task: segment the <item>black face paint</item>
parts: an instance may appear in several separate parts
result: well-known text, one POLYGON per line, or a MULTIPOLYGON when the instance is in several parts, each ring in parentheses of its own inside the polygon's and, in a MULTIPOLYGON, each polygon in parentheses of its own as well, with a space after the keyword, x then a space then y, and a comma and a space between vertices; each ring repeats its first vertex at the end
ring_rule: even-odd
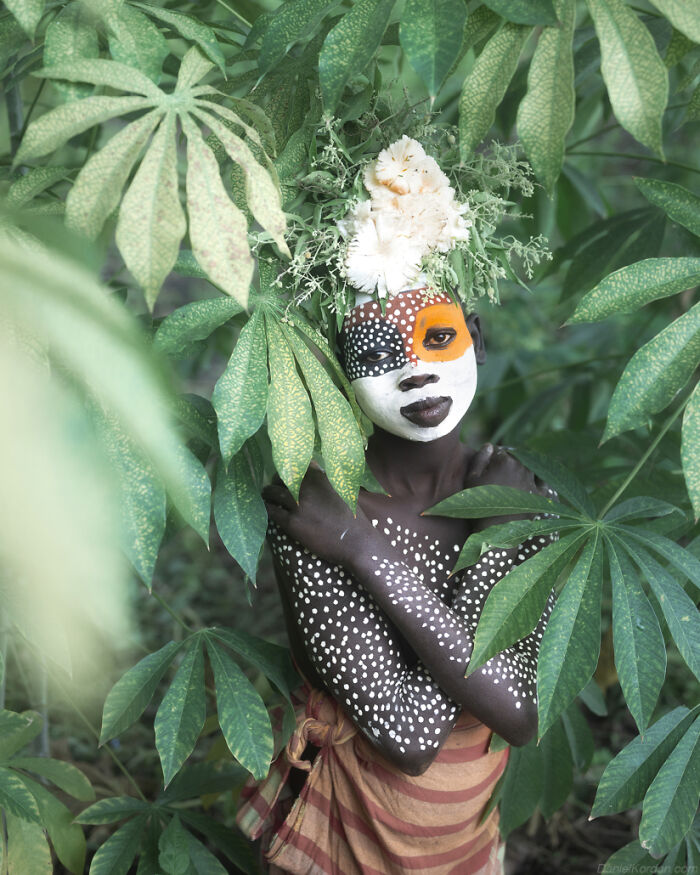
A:
POLYGON ((346 373, 349 381, 368 376, 378 376, 392 370, 400 369, 407 364, 404 342, 396 326, 383 320, 376 319, 363 322, 351 328, 343 339, 343 353, 346 373), (384 352, 390 353, 374 361, 374 356, 384 352))

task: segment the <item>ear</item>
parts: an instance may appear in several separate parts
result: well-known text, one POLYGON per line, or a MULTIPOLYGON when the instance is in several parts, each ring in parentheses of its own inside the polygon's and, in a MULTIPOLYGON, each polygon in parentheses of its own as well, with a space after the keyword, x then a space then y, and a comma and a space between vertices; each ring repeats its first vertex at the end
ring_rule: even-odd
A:
POLYGON ((480 319, 477 314, 471 313, 466 318, 466 323, 472 338, 475 354, 477 364, 483 364, 486 359, 486 353, 484 341, 480 323, 480 319))

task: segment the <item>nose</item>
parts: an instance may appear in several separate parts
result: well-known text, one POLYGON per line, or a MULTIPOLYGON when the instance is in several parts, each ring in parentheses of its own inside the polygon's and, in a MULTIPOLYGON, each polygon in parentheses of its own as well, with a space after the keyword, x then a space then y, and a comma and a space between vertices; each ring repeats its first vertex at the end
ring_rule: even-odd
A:
POLYGON ((436 374, 415 374, 400 381, 399 388, 402 391, 407 391, 421 388, 428 384, 438 382, 439 378, 436 374))

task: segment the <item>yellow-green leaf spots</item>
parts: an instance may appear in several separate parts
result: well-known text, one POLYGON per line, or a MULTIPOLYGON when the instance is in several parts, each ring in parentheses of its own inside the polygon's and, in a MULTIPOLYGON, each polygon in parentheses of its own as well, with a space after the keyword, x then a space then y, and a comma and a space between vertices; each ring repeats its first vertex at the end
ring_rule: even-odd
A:
POLYGON ((685 480, 696 518, 700 517, 700 383, 695 388, 684 414, 682 432, 681 456, 685 480))

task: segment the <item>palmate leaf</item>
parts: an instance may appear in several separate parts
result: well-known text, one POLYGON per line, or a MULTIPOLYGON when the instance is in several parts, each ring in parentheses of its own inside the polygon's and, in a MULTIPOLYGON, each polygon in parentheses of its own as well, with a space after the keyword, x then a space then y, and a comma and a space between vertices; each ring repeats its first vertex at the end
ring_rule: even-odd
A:
POLYGON ((556 514, 563 518, 581 520, 580 516, 564 505, 544 496, 505 486, 486 486, 470 487, 439 502, 422 513, 426 515, 436 515, 463 518, 476 518, 526 513, 549 514, 556 514))
POLYGON ((160 869, 172 875, 187 875, 191 872, 188 849, 187 832, 183 827, 179 818, 176 814, 171 819, 167 826, 160 836, 158 844, 159 851, 158 860, 160 869))
POLYGON ((695 43, 700 43, 700 2, 696 0, 652 0, 654 6, 673 24, 674 28, 682 33, 695 43))
POLYGON ((590 817, 612 814, 639 805, 643 799, 648 787, 671 752, 698 715, 700 706, 691 711, 684 707, 678 707, 658 720, 642 735, 636 737, 607 765, 600 780, 590 817))
POLYGON ((658 865, 658 861, 651 857, 641 846, 639 841, 635 840, 621 848, 608 858, 601 870, 602 875, 616 875, 621 872, 627 872, 642 871, 642 866, 648 866, 650 871, 654 871, 654 868, 658 865))
POLYGON ((141 839, 147 826, 147 817, 142 815, 134 818, 122 826, 114 833, 99 847, 93 858, 90 868, 90 875, 126 875, 130 868, 138 852, 141 839))
POLYGON ((227 875, 227 871, 219 860, 208 850, 204 844, 197 839, 190 833, 186 832, 187 851, 189 856, 190 863, 197 875, 227 875))
POLYGON ((6 0, 5 5, 15 17, 29 38, 33 40, 35 30, 44 12, 45 0, 6 0))
POLYGON ((507 22, 490 39, 477 58, 471 71, 464 81, 459 106, 460 153, 465 160, 471 155, 487 133, 495 118, 496 109, 503 98, 515 71, 523 47, 531 31, 531 27, 507 22))
POLYGON ((633 11, 621 0, 586 0, 601 48, 601 69, 615 115, 622 126, 643 144, 663 156, 662 135, 662 120, 668 97, 668 74, 651 35, 633 11))
POLYGON ((574 764, 579 772, 585 773, 590 765, 595 751, 593 735, 587 721, 584 717, 576 700, 562 715, 562 724, 566 734, 574 764))
POLYGON ((563 521, 559 519, 526 520, 515 520, 492 526, 476 532, 469 536, 462 549, 454 567, 452 573, 476 563, 481 556, 491 548, 511 548, 516 547, 530 538, 564 531, 580 526, 580 521, 563 521))
POLYGON ((219 724, 227 744, 234 757, 259 780, 266 776, 273 755, 273 739, 269 716, 262 699, 224 647, 209 635, 204 635, 215 681, 219 724))
POLYGON ((34 711, 28 711, 21 713, 2 709, 0 713, 0 763, 8 760, 11 756, 24 747, 40 733, 43 723, 41 715, 34 711))
POLYGON ((453 65, 462 44, 462 34, 467 13, 465 5, 459 0, 408 0, 402 14, 399 32, 400 44, 410 64, 423 81, 431 97, 435 97, 453 65))
POLYGON ((557 13, 562 22, 555 26, 544 28, 540 36, 530 65, 528 77, 528 91, 519 106, 517 118, 518 133, 529 160, 537 177, 551 196, 563 163, 566 135, 574 120, 575 91, 574 87, 573 38, 575 22, 575 0, 557 0, 557 13))
POLYGON ((106 59, 92 58, 94 59, 77 59, 69 64, 61 64, 39 70, 35 75, 48 79, 65 80, 72 82, 87 82, 94 85, 106 86, 122 91, 135 92, 151 99, 157 103, 163 102, 166 97, 165 93, 147 76, 134 67, 128 64, 106 59))
POLYGON ((653 713, 666 672, 666 650, 663 636, 656 614, 643 590, 633 565, 622 550, 609 539, 605 539, 612 583, 612 616, 615 663, 625 699, 640 732, 644 732, 653 713))
POLYGON ((23 782, 22 777, 5 767, 0 767, 0 808, 20 819, 37 824, 41 822, 38 808, 34 798, 23 782))
POLYGON ((206 702, 203 653, 201 639, 195 636, 187 645, 184 657, 158 709, 154 723, 156 747, 158 751, 163 772, 164 787, 168 785, 193 750, 206 719, 206 702))
POLYGON ((557 26, 557 15, 552 0, 485 0, 485 5, 508 21, 521 24, 557 26))
POLYGON ((678 184, 652 179, 636 178, 635 182, 638 188, 647 200, 662 209, 671 220, 679 223, 696 236, 700 236, 700 197, 678 184))
POLYGON ((700 283, 700 258, 681 257, 677 258, 657 258, 647 259, 619 269, 608 276, 582 298, 575 311, 565 324, 599 321, 617 313, 628 313, 652 301, 679 293, 700 283))
POLYGON ((283 325, 283 331, 293 351, 311 395, 321 442, 321 448, 326 474, 332 486, 355 513, 358 494, 365 467, 364 446, 362 437, 350 405, 335 385, 323 367, 304 341, 295 334, 294 329, 283 325))
POLYGON ((9 812, 5 812, 5 821, 7 833, 7 858, 6 862, 8 875, 52 875, 53 869, 50 849, 42 827, 38 824, 29 822, 16 816, 9 812))
POLYGON ((218 465, 214 504, 214 512, 217 528, 225 547, 255 585, 258 560, 267 529, 267 512, 258 487, 255 482, 250 463, 244 450, 240 450, 233 458, 227 466, 222 462, 218 465))
MULTIPOLYGON (((43 61, 45 68, 60 63, 67 57, 76 58, 96 58, 99 54, 98 37, 91 12, 82 3, 70 3, 62 9, 46 28, 44 46, 43 61)), ((93 91, 89 85, 57 82, 56 86, 66 100, 73 100, 88 96, 93 91)))
POLYGON ((700 718, 696 718, 657 773, 648 789, 644 799, 642 818, 639 828, 639 838, 642 846, 655 856, 660 856, 671 850, 686 834, 697 810, 700 793, 700 718))
POLYGON ((688 491, 694 509, 696 521, 700 515, 700 382, 695 388, 683 415, 681 453, 683 471, 688 491))
POLYGON ((86 802, 95 800, 95 792, 90 782, 80 769, 68 762, 46 757, 15 757, 11 762, 11 767, 29 771, 49 780, 62 790, 75 798, 86 802))
POLYGON ((700 591, 700 560, 690 549, 684 548, 662 535, 639 527, 621 527, 621 532, 627 541, 631 540, 642 545, 644 549, 650 549, 663 557, 686 578, 692 582, 700 591))
POLYGON ((219 297, 195 301, 178 308, 168 315, 159 325, 153 340, 156 349, 168 355, 175 356, 181 355, 196 341, 207 339, 214 330, 244 310, 238 302, 227 296, 219 297))
POLYGON ((542 795, 544 776, 540 753, 535 743, 532 741, 523 747, 511 748, 508 766, 505 776, 501 795, 500 814, 500 830, 503 837, 526 821, 534 811, 542 795))
POLYGON ((627 365, 616 387, 609 406, 608 419, 603 439, 607 440, 622 432, 643 424, 650 415, 664 409, 689 380, 700 360, 700 302, 660 332, 650 341, 637 351, 627 365))
POLYGON ((541 754, 543 774, 543 786, 540 807, 545 818, 549 819, 564 803, 568 797, 573 785, 573 762, 572 753, 564 726, 561 720, 557 720, 541 738, 538 746, 541 754))
POLYGON ((219 441, 223 459, 227 462, 238 453, 246 440, 258 430, 265 417, 268 395, 267 340, 262 312, 257 309, 241 331, 225 370, 215 385, 212 401, 217 414, 219 441))
POLYGON ((116 823, 121 820, 137 815, 147 815, 152 809, 151 803, 130 796, 121 796, 102 799, 81 812, 75 819, 77 823, 93 825, 116 823))
POLYGON ((197 19, 185 13, 159 7, 149 4, 135 2, 130 5, 140 8, 149 15, 158 19, 169 25, 183 37, 196 43, 205 55, 224 72, 225 58, 216 38, 215 32, 209 27, 197 19))
MULTIPOLYGON (((595 516, 595 507, 584 485, 563 465, 551 456, 534 451, 517 448, 512 451, 514 456, 561 496, 567 499, 585 518, 591 518, 595 516)), ((572 515, 570 510, 567 515, 572 515)))
POLYGON ((277 688, 288 700, 292 691, 300 685, 300 680, 293 666, 288 649, 251 635, 243 631, 219 627, 213 627, 209 632, 261 671, 277 688))
POLYGON ((79 825, 74 822, 74 814, 62 803, 51 794, 45 787, 26 776, 22 776, 22 781, 33 796, 38 807, 41 823, 46 830, 58 858, 73 875, 83 875, 86 850, 86 843, 83 831, 79 825))
POLYGON ((235 867, 248 875, 259 875, 259 867, 254 856, 251 843, 240 833, 206 815, 187 809, 181 809, 180 816, 183 821, 205 836, 211 844, 227 858, 235 867))
POLYGON ((654 517, 662 517, 675 513, 684 514, 679 508, 669 503, 653 497, 640 496, 628 499, 615 506, 603 516, 603 520, 610 523, 614 522, 618 523, 624 520, 654 517))
POLYGON ((160 81, 163 63, 169 52, 168 44, 160 30, 142 13, 129 4, 123 3, 111 14, 105 15, 110 53, 115 60, 141 71, 155 82, 160 81))
POLYGON ((543 735, 591 678, 596 667, 600 648, 600 617, 603 553, 600 533, 595 532, 585 545, 555 605, 542 638, 537 669, 539 736, 543 735))
POLYGON ((265 30, 258 57, 258 67, 261 73, 267 73, 281 60, 296 42, 313 34, 327 11, 338 5, 338 0, 292 0, 281 5, 275 12, 265 30))

